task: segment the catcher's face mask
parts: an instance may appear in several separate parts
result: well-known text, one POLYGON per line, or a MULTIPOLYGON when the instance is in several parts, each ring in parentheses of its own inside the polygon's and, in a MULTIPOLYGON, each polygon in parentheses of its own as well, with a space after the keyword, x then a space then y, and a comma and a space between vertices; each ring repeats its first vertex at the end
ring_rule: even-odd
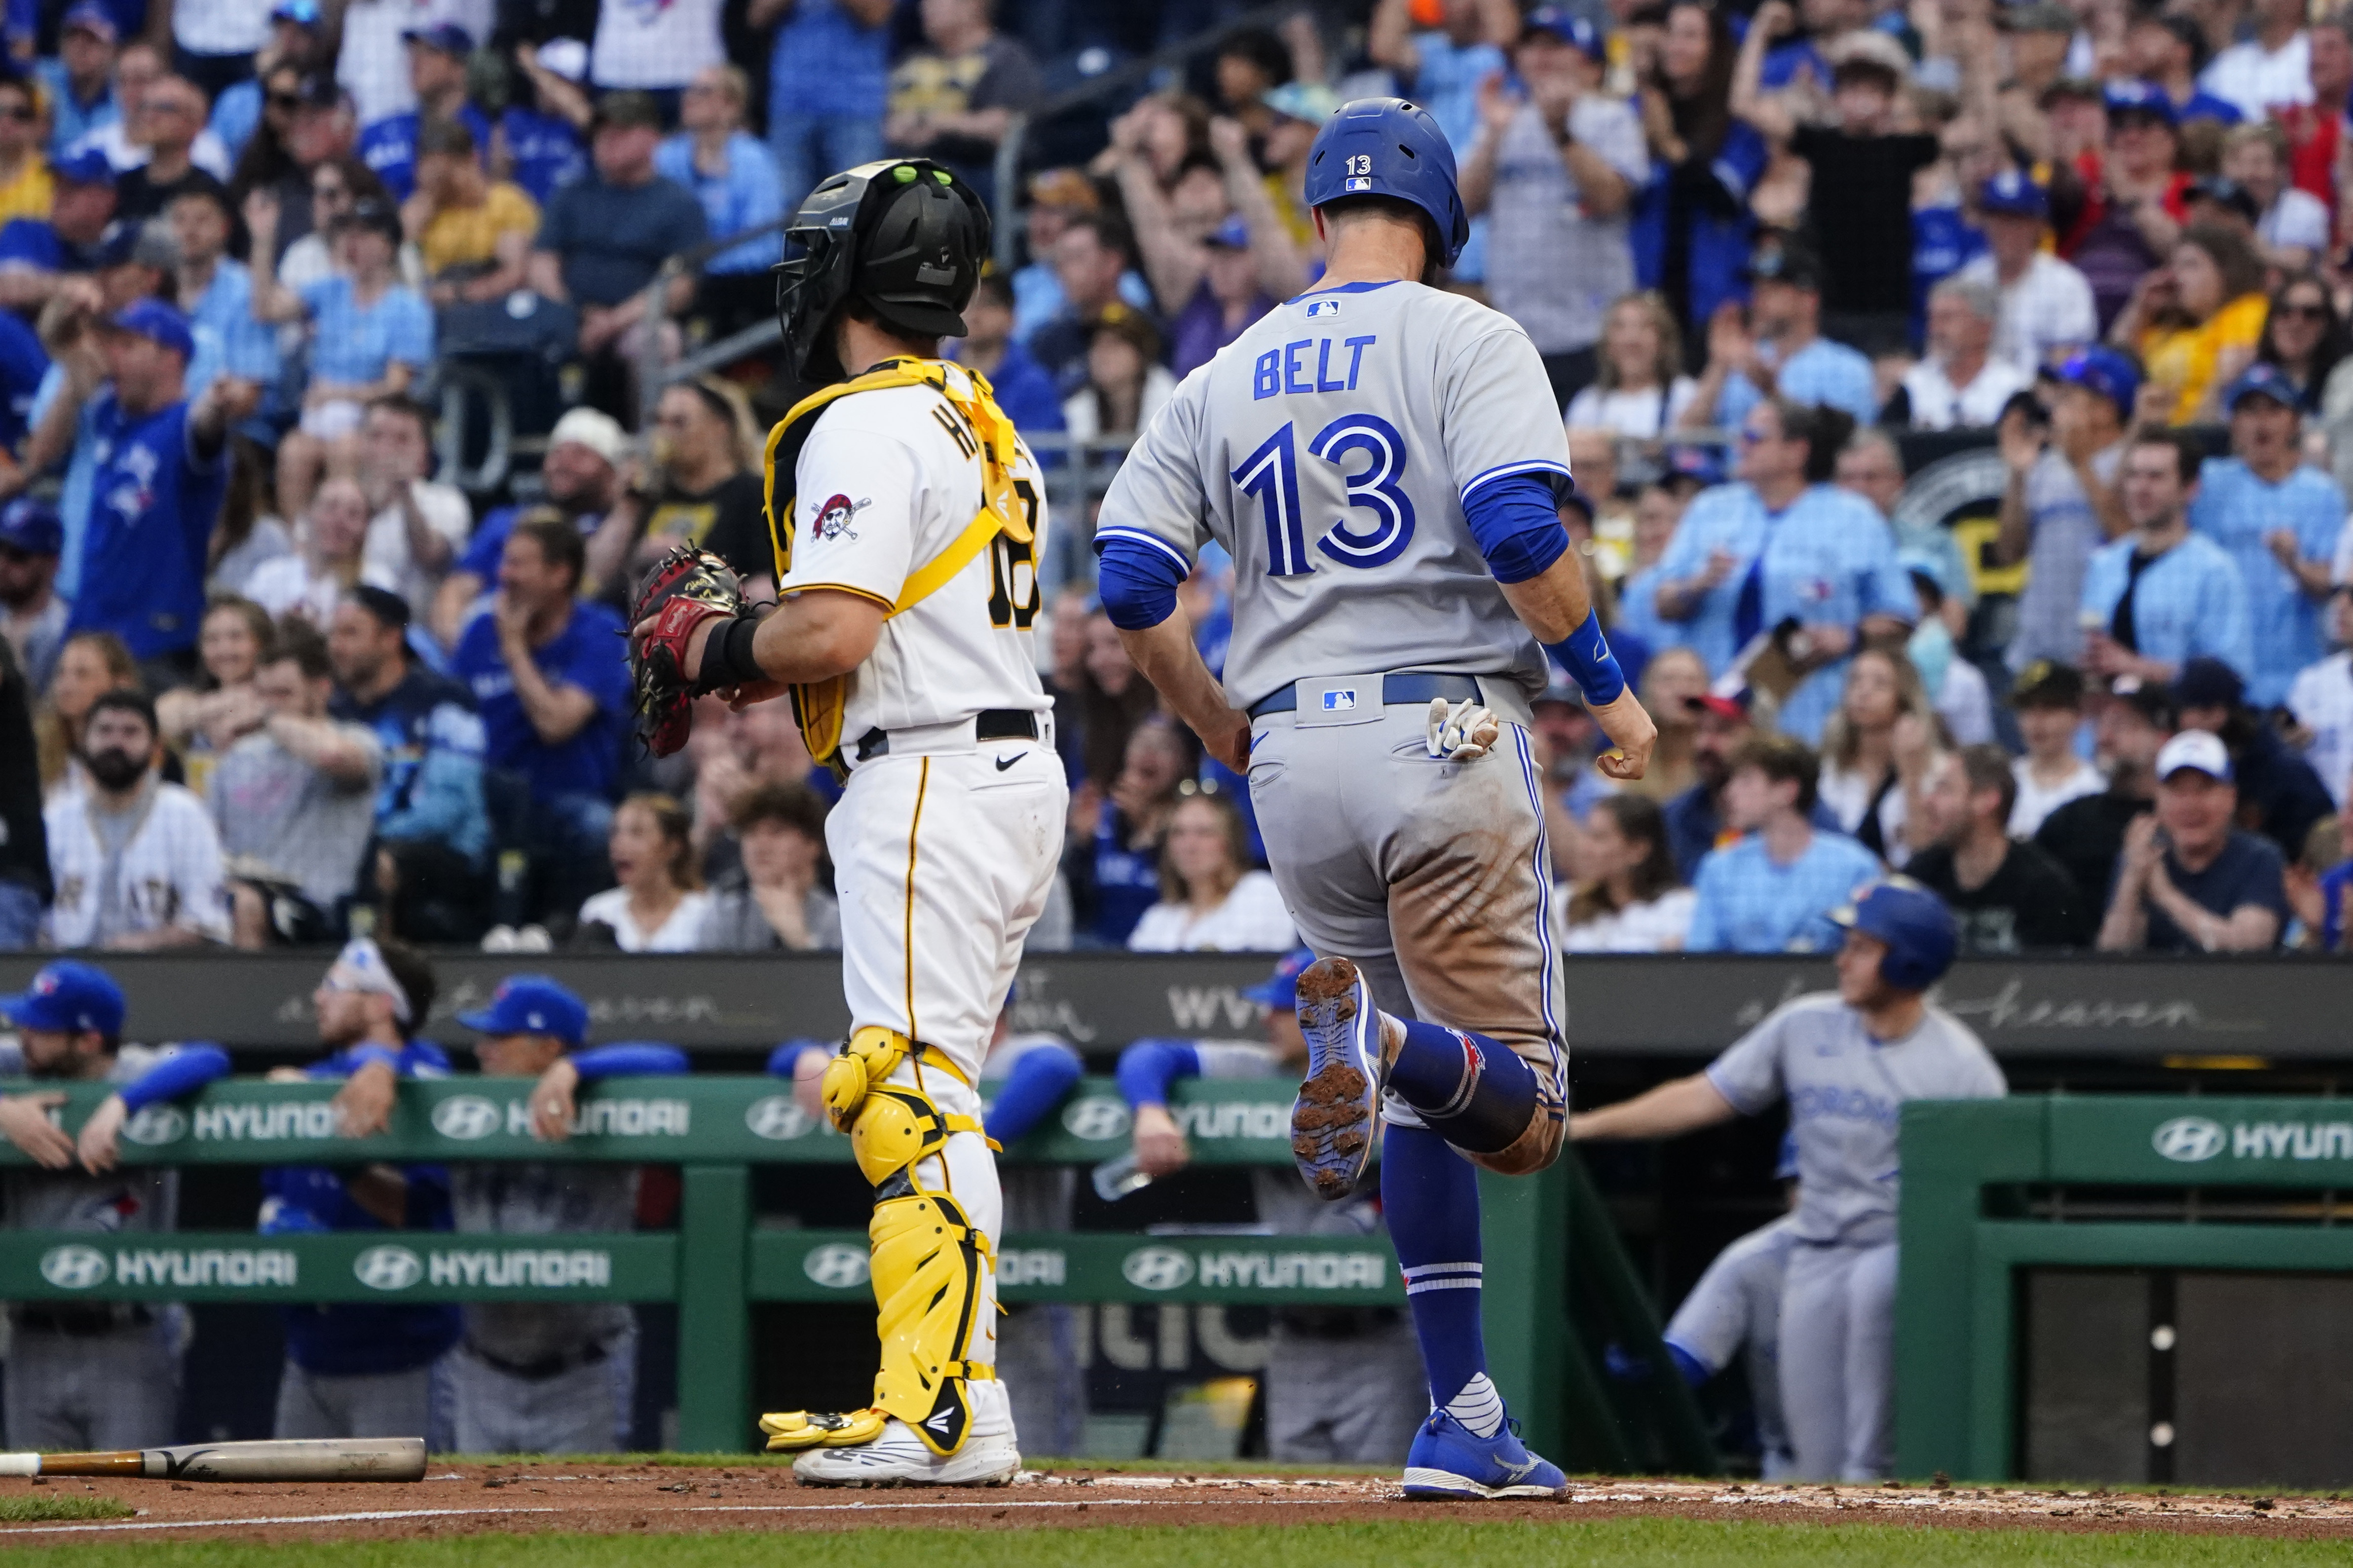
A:
POLYGON ((846 374, 832 352, 831 327, 835 310, 853 294, 864 300, 883 321, 915 336, 964 335, 963 310, 976 288, 990 239, 990 218, 976 195, 947 170, 923 158, 875 162, 832 176, 808 195, 786 233, 786 258, 777 267, 779 322, 794 374, 804 382, 833 382, 846 374))

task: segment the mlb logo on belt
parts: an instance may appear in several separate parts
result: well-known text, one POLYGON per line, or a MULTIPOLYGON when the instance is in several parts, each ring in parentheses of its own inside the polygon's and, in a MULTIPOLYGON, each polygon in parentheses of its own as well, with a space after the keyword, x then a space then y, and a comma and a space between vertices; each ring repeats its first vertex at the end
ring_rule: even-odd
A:
POLYGON ((1322 710, 1328 712, 1352 710, 1356 705, 1356 695, 1354 689, 1334 689, 1322 692, 1322 710))
POLYGON ((1335 317, 1341 313, 1341 301, 1335 300, 1319 300, 1309 302, 1306 312, 1307 318, 1335 317))
POLYGON ((1345 193, 1368 193, 1372 191, 1374 182, 1368 177, 1360 176, 1347 178, 1344 183, 1345 193))

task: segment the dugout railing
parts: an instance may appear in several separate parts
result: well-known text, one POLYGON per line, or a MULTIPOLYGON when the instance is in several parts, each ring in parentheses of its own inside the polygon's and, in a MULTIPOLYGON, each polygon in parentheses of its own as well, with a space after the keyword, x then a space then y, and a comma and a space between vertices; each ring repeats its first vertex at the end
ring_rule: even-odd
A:
POLYGON ((1995 1101, 1922 1103, 1904 1107, 1896 1356, 1898 1467, 1904 1476, 2337 1489, 2353 1480, 2353 1439, 2343 1418, 2353 1354, 2346 1326, 2353 1286, 2353 1105, 2333 1099, 2052 1095, 1995 1101))
MULTIPOLYGON (((675 1302, 679 1315, 678 1444, 685 1451, 737 1452, 753 1445, 751 1307, 754 1302, 848 1303, 868 1299, 867 1245, 863 1231, 762 1227, 751 1201, 754 1166, 847 1163, 849 1142, 799 1109, 787 1084, 768 1077, 692 1076, 606 1081, 581 1095, 574 1136, 556 1143, 531 1136, 525 1079, 470 1078, 402 1083, 387 1131, 362 1140, 339 1136, 331 1101, 336 1084, 225 1079, 185 1101, 149 1106, 125 1126, 120 1146, 125 1163, 179 1166, 560 1161, 670 1164, 681 1170, 681 1202, 675 1231, 534 1236, 401 1231, 272 1235, 222 1231, 139 1234, 0 1232, 0 1300, 282 1303, 509 1300, 675 1302)), ((1485 1183, 1485 1313, 1493 1371, 1537 1444, 1593 1469, 1712 1468, 1714 1460, 1689 1392, 1664 1373, 1656 1318, 1573 1157, 1539 1180, 1485 1183), (1593 1352, 1613 1342, 1662 1369, 1641 1387, 1608 1386, 1593 1352)), ((1001 1239, 1000 1284, 1006 1301, 1400 1305, 1405 1296, 1385 1237, 1151 1235, 1073 1231, 1011 1235, 1001 1239)), ((1202 1165, 1288 1164, 1289 1084, 1197 1082, 1177 1085, 1175 1110, 1202 1165)), ((1128 1112, 1110 1079, 1083 1079, 1042 1131, 1005 1152, 1009 1163, 1093 1164, 1127 1150, 1128 1112)), ((71 1133, 111 1091, 109 1085, 44 1083, 66 1094, 56 1117, 71 1133)), ((22 1152, 0 1142, 0 1166, 29 1166, 22 1152)))

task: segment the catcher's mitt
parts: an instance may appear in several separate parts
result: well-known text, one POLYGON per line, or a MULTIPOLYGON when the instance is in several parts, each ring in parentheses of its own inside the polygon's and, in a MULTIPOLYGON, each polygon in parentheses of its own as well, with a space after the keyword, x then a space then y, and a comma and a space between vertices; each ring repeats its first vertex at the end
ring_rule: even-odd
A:
POLYGON ((717 688, 683 676, 683 659, 696 629, 712 619, 756 618, 757 611, 744 599, 739 579, 724 562, 706 551, 682 546, 667 553, 640 584, 628 607, 628 623, 632 632, 630 657, 639 736, 653 756, 669 756, 682 747, 691 732, 693 700, 717 688), (634 636, 635 627, 650 617, 653 623, 641 637, 634 636))

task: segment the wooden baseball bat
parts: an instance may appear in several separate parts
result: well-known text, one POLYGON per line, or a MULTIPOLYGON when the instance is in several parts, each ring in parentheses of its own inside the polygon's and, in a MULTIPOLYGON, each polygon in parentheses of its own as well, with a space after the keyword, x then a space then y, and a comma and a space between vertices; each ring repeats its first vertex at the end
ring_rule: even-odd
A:
POLYGON ((427 1457, 423 1438, 311 1439, 228 1442, 134 1450, 53 1454, 26 1453, 0 1454, 0 1477, 62 1476, 210 1481, 419 1481, 425 1474, 427 1457))

